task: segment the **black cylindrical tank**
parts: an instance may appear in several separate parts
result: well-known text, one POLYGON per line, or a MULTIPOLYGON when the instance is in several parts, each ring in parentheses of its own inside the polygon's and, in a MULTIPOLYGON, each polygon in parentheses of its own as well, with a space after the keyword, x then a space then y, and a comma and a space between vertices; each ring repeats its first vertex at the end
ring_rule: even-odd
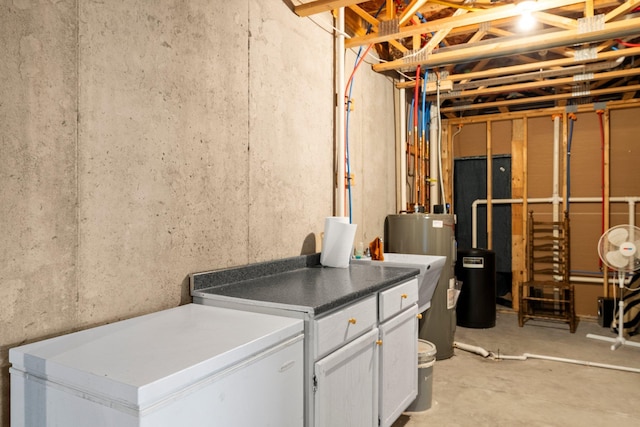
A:
POLYGON ((490 250, 474 248, 465 250, 459 249, 457 253, 457 262, 455 268, 456 278, 463 283, 457 303, 456 310, 457 326, 473 328, 490 328, 495 326, 496 320, 496 263, 495 252, 490 250))

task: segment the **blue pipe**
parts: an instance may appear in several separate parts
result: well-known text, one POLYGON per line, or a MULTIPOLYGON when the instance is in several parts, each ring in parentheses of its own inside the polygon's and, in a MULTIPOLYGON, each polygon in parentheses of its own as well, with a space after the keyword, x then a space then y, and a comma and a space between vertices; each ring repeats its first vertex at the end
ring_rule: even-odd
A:
MULTIPOLYGON (((345 125, 345 151, 346 163, 347 183, 347 187, 349 206, 349 223, 352 224, 352 201, 351 180, 350 165, 349 142, 349 131, 350 107, 353 84, 355 77, 354 75, 349 86, 349 91, 346 108, 347 107, 345 125)), ((357 65, 363 50, 361 45, 355 58, 354 69, 357 65)), ((382 3, 374 17, 377 17, 382 10, 385 3, 382 3)), ((369 24, 367 28, 367 35, 370 31, 372 26, 369 24)))

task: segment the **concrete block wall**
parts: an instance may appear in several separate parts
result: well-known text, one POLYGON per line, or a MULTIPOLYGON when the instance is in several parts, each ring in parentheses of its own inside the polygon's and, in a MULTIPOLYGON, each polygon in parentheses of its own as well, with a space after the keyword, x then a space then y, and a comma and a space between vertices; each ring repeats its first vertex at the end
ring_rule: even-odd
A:
MULTIPOLYGON (((295 16, 284 1, 133 0, 102 2, 83 0, 4 0, 0 7, 0 198, 0 426, 9 426, 9 347, 183 304, 189 302, 188 273, 299 255, 315 251, 325 216, 333 215, 334 86, 331 17, 328 13, 309 19, 295 16)), ((358 178, 354 192, 354 223, 359 224, 358 238, 368 241, 383 233, 384 215, 395 211, 393 104, 393 82, 373 73, 366 64, 359 69, 356 87, 363 92, 353 122, 354 170, 358 178)))

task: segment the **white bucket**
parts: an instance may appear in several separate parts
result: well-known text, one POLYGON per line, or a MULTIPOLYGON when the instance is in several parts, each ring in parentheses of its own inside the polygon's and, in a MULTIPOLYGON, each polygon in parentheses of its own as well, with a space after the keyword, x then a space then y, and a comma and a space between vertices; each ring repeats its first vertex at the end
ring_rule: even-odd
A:
POLYGON ((416 398, 406 410, 406 412, 420 412, 425 411, 431 408, 432 404, 433 367, 435 363, 437 350, 435 345, 429 341, 418 339, 418 393, 416 398))

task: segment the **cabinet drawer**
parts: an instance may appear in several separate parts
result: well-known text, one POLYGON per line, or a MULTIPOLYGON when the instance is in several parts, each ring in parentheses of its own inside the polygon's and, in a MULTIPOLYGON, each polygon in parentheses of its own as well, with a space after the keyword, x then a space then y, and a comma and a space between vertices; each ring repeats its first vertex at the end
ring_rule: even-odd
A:
POLYGON ((374 327, 377 322, 377 297, 373 295, 359 302, 350 305, 319 319, 314 321, 315 343, 315 355, 316 359, 322 357, 343 344, 348 342, 374 327))
POLYGON ((417 277, 406 282, 379 293, 379 318, 381 322, 393 316, 417 302, 418 298, 418 284, 417 277))

